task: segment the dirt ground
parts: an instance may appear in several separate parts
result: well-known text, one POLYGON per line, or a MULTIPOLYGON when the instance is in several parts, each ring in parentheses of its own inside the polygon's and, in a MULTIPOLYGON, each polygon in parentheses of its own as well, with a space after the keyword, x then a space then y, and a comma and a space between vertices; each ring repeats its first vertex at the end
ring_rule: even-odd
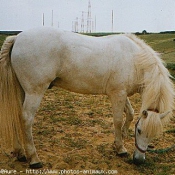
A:
POLYGON ((61 174, 60 170, 64 170, 62 174, 84 174, 83 170, 91 170, 88 174, 97 174, 99 173, 92 170, 104 170, 101 174, 109 174, 132 175, 145 174, 152 175, 150 174, 161 175, 171 175, 175 174, 175 148, 169 149, 175 142, 175 117, 170 121, 169 125, 165 127, 163 135, 159 138, 155 138, 151 144, 155 147, 152 149, 159 151, 147 152, 146 155, 146 161, 144 165, 138 166, 134 165, 132 161, 132 156, 134 149, 134 125, 137 119, 141 101, 140 96, 137 94, 130 98, 134 109, 135 109, 135 118, 129 131, 129 136, 125 140, 125 145, 128 151, 129 155, 125 157, 121 157, 117 156, 113 145, 114 139, 114 132, 112 115, 110 102, 106 96, 82 95, 68 92, 61 89, 54 88, 47 91, 45 95, 39 110, 35 118, 33 132, 35 144, 40 158, 44 166, 40 171, 34 171, 30 170, 27 163, 21 163, 14 159, 9 157, 2 152, 0 153, 0 174, 4 173, 1 170, 16 170, 18 174, 55 174, 52 172, 48 172, 48 170, 58 170, 56 174, 61 174))

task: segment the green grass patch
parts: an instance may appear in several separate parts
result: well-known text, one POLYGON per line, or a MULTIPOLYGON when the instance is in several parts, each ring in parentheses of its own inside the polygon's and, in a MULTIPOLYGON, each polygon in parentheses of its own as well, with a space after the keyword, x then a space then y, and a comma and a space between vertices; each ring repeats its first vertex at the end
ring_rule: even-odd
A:
POLYGON ((175 62, 175 43, 174 38, 175 40, 175 34, 150 34, 146 35, 140 35, 138 36, 142 39, 148 44, 156 51, 162 54, 162 59, 165 60, 166 63, 170 63, 175 62))
POLYGON ((8 35, 0 35, 0 49, 4 41, 7 36, 8 35))

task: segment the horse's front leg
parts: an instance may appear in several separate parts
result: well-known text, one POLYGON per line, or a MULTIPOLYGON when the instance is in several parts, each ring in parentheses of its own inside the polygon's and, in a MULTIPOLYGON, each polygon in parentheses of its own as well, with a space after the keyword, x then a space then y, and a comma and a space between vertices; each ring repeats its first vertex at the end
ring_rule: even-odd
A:
POLYGON ((123 118, 123 114, 126 101, 127 95, 125 91, 123 90, 119 90, 121 91, 118 91, 109 95, 110 101, 111 99, 113 113, 113 117, 115 133, 115 144, 116 150, 119 155, 126 154, 127 152, 126 148, 124 146, 122 136, 122 132, 123 118))
POLYGON ((126 114, 126 119, 124 124, 123 127, 122 132, 123 130, 123 136, 126 137, 127 137, 128 133, 128 130, 132 121, 133 121, 134 113, 134 109, 133 109, 131 104, 129 100, 129 97, 128 99, 127 97, 125 106, 124 110, 126 114))
POLYGON ((41 100, 43 96, 44 95, 32 94, 26 94, 25 96, 25 100, 23 106, 23 119, 24 141, 24 146, 26 153, 27 158, 30 162, 30 168, 41 168, 42 166, 42 165, 38 157, 34 143, 32 133, 32 126, 34 118, 34 116, 40 104, 41 100))

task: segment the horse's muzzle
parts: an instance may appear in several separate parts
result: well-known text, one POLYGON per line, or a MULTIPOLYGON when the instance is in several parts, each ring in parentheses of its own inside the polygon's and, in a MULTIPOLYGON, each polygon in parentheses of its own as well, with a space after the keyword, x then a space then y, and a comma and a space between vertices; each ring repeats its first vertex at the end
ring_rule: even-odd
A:
POLYGON ((136 165, 140 165, 144 163, 145 163, 145 156, 140 156, 136 155, 136 153, 134 151, 133 158, 133 163, 136 165))

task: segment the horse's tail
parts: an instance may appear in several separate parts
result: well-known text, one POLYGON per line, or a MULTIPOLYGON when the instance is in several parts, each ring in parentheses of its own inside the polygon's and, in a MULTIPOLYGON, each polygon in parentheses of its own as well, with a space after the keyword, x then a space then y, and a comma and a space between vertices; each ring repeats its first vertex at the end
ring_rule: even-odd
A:
POLYGON ((24 92, 22 88, 19 83, 14 71, 11 65, 11 53, 14 42, 15 44, 16 36, 10 36, 12 37, 7 37, 2 46, 0 54, 0 142, 1 147, 8 149, 13 149, 15 141, 17 142, 23 138, 22 133, 22 123, 21 119, 22 113, 22 105, 24 97, 23 92, 24 92))

